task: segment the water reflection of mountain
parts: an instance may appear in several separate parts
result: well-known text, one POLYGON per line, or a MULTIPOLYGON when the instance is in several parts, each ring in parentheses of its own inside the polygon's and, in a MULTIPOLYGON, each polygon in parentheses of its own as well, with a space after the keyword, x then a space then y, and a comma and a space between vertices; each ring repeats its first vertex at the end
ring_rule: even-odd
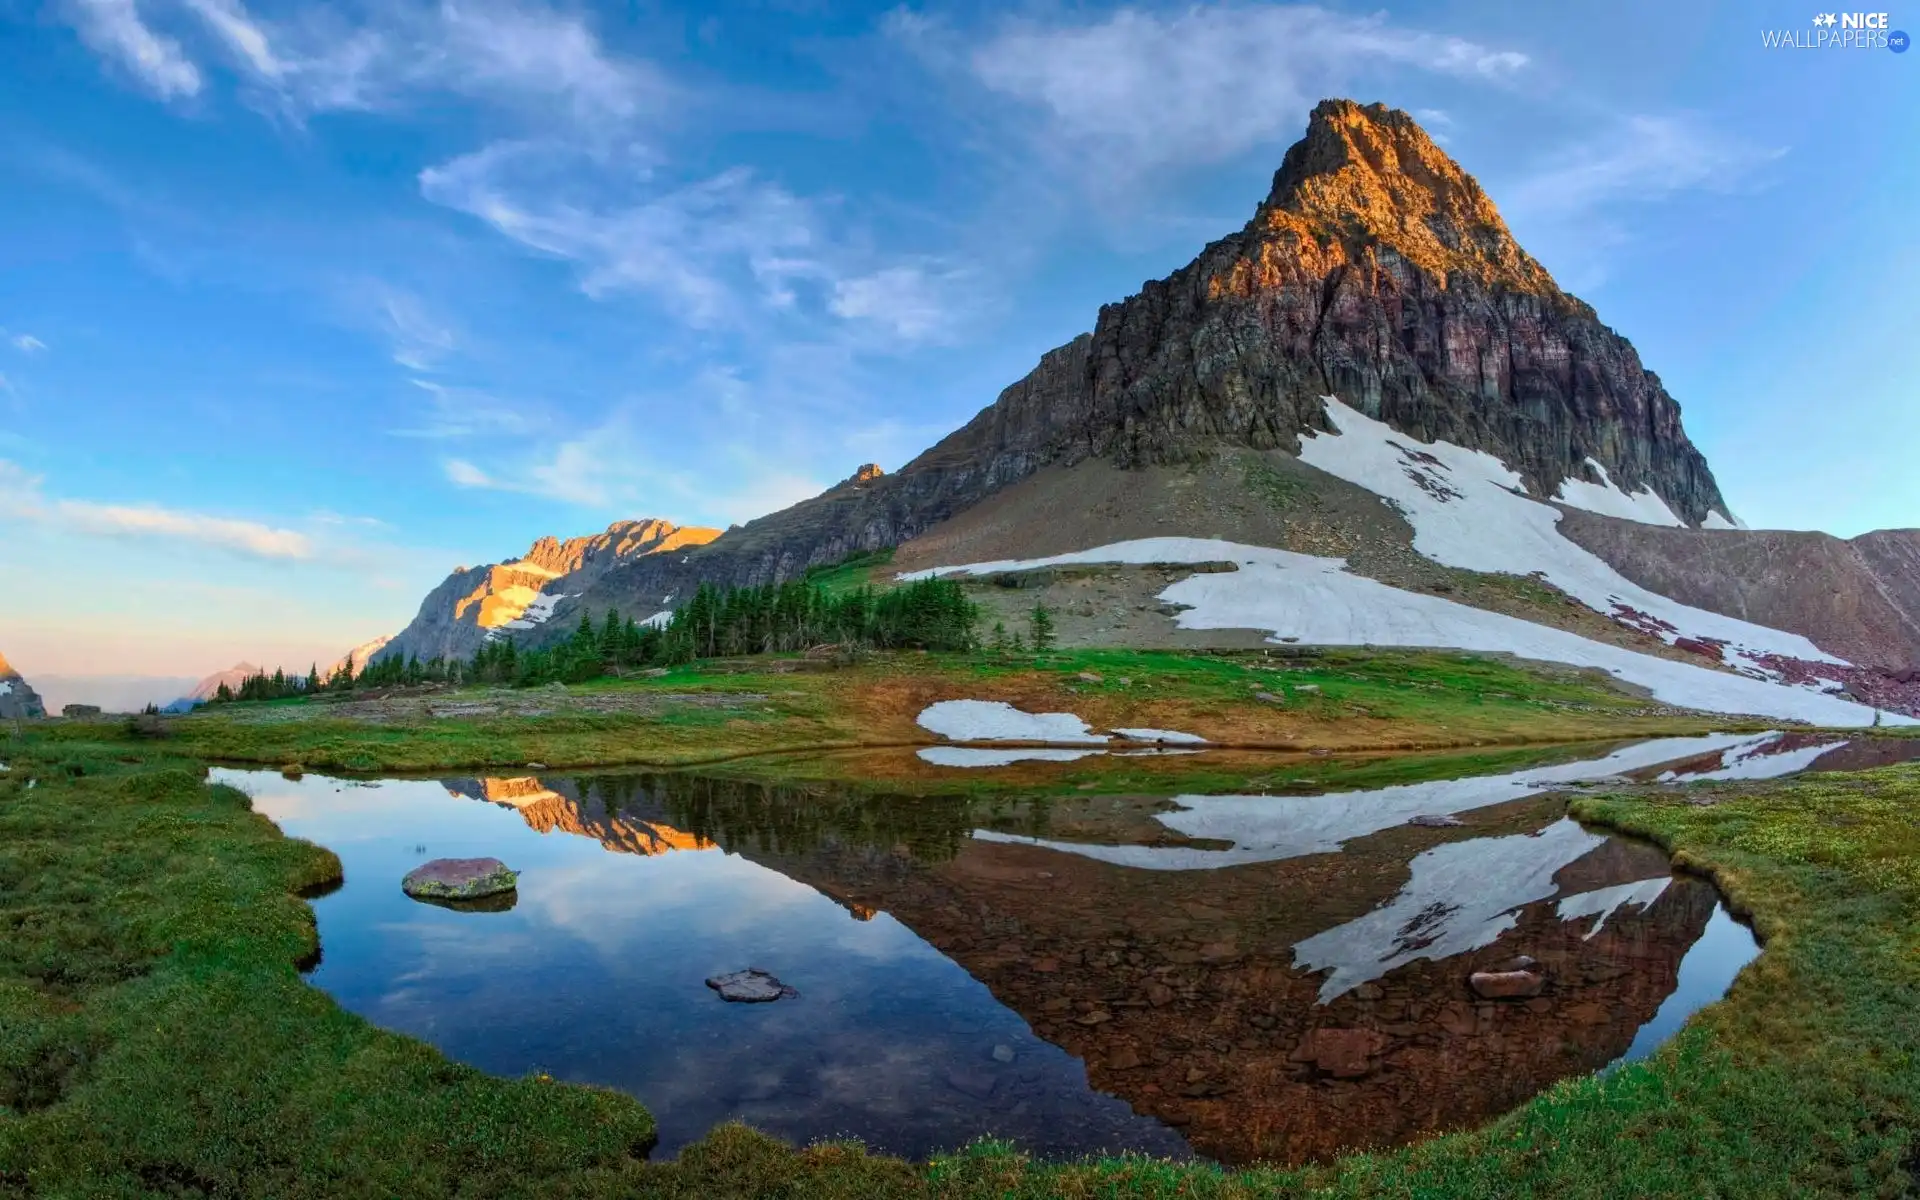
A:
MULTIPOLYGON (((814 887, 862 918, 884 910, 964 968, 1045 1038, 1085 1061, 1093 1084, 1182 1129, 1196 1149, 1224 1160, 1303 1160, 1486 1121, 1565 1077, 1596 1069, 1620 1055, 1675 987, 1679 964, 1715 909, 1709 885, 1668 877, 1664 856, 1650 847, 1591 835, 1562 820, 1560 802, 1534 796, 1474 811, 1467 829, 1399 827, 1353 840, 1344 851, 1209 870, 1141 870, 1036 845, 968 837, 992 802, 881 796, 666 775, 541 781, 538 787, 448 786, 514 803, 532 825, 591 835, 612 849, 717 845, 814 887), (1467 977, 1522 953, 1537 960, 1549 984, 1530 1001, 1477 1000, 1467 977), (1325 1004, 1320 995, 1348 958, 1361 965, 1325 1004), (1437 962, 1411 956, 1427 950, 1451 955, 1437 962)), ((999 804, 999 818, 1042 836, 1056 816, 1084 835, 1089 800, 999 804)))

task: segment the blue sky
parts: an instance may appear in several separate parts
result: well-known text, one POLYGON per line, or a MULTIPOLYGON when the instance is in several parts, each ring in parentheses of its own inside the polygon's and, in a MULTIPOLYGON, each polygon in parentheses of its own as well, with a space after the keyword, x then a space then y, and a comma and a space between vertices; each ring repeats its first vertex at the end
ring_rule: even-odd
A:
POLYGON ((1114 301, 1245 221, 1316 99, 1339 94, 1413 110, 1487 186, 1523 243, 1635 344, 1677 398, 1736 511, 1755 525, 1853 533, 1920 520, 1913 347, 1920 311, 1920 54, 1763 49, 1762 29, 1811 30, 1811 12, 1786 4, 1504 4, 918 7, 781 0, 726 5, 481 3, 273 4, 240 0, 0 1, 0 577, 8 580, 0 645, 23 671, 199 673, 241 658, 302 663, 399 627, 451 566, 510 557, 538 535, 586 533, 627 515, 726 525, 786 505, 875 460, 892 470, 977 410, 1114 301))

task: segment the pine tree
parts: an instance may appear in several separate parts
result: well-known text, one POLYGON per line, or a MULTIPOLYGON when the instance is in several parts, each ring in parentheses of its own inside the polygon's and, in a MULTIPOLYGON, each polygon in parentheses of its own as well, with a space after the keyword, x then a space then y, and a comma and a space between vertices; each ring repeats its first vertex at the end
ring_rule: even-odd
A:
POLYGON ((1050 651, 1055 644, 1056 639, 1052 614, 1042 603, 1036 603, 1030 614, 1030 639, 1034 653, 1044 653, 1050 651))

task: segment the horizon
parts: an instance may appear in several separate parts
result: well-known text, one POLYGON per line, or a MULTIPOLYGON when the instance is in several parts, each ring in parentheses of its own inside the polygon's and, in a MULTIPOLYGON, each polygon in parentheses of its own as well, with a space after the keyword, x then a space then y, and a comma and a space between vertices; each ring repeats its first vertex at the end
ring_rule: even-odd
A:
POLYGON ((725 529, 820 492, 871 460, 891 472, 965 422, 1098 313, 1245 223, 1315 102, 1334 94, 1407 111, 1485 188, 1523 247, 1628 340, 1673 394, 1735 513, 1755 527, 1858 533, 1920 524, 1920 486, 1905 460, 1920 431, 1896 348, 1920 285, 1920 236, 1908 212, 1920 159, 1883 152, 1920 134, 1920 92, 1905 56, 1763 51, 1761 29, 1805 24, 1799 8, 1677 13, 1648 4, 1515 18, 1490 4, 1410 4, 1381 17, 1357 6, 1103 7, 978 17, 956 8, 614 10, 523 5, 341 9, 329 23, 292 7, 205 0, 120 5, 85 0, 39 20, 10 13, 0 35, 19 70, 0 82, 0 135, 16 180, 0 204, 17 232, 0 296, 0 568, 15 584, 0 648, 25 678, 201 678, 243 661, 301 671, 403 626, 453 566, 501 563, 546 534, 566 539, 639 517, 725 529), (1607 29, 1660 27, 1662 38, 1625 47, 1607 29))

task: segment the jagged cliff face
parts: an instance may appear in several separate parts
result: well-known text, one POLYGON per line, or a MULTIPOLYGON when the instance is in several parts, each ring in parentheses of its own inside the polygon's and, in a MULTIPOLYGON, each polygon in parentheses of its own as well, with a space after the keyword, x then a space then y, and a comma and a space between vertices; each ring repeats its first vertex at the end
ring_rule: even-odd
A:
POLYGON ((654 519, 615 522, 600 534, 563 540, 543 536, 520 558, 477 568, 459 568, 427 596, 413 622, 372 654, 376 660, 392 656, 468 658, 490 637, 502 632, 534 629, 551 617, 560 600, 579 596, 611 569, 634 560, 702 546, 721 535, 718 529, 680 526, 654 519))
POLYGON ((1681 428, 1679 408, 1633 350, 1518 245, 1483 190, 1403 112, 1329 100, 1314 109, 1306 136, 1287 153, 1268 194, 1244 229, 1205 248, 1193 263, 1100 312, 1094 331, 1054 350, 978 416, 891 477, 854 477, 821 496, 748 524, 680 563, 652 559, 612 571, 582 603, 639 608, 656 605, 700 579, 746 584, 790 578, 811 565, 903 542, 1045 466, 1103 456, 1124 467, 1192 460, 1223 444, 1296 451, 1303 431, 1329 429, 1322 396, 1330 394, 1418 439, 1442 439, 1491 452, 1520 473, 1537 496, 1551 497, 1566 478, 1601 483, 1594 462, 1626 493, 1650 489, 1690 524, 1729 514, 1710 471, 1681 428))
POLYGON ((40 697, 20 674, 9 664, 4 655, 0 655, 0 720, 27 719, 38 719, 45 716, 44 706, 40 697))

